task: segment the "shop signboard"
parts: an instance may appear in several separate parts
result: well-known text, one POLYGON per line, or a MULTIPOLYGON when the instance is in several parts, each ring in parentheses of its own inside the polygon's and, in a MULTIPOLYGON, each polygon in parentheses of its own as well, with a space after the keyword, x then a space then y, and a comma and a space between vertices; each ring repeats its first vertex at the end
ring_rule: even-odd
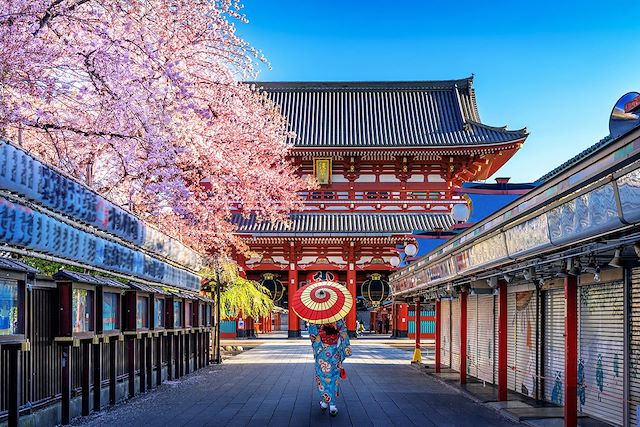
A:
POLYGON ((202 264, 200 255, 176 240, 150 227, 134 215, 104 198, 89 188, 77 182, 31 156, 20 148, 0 139, 0 189, 13 193, 45 208, 68 217, 80 223, 94 227, 99 230, 107 232, 139 247, 170 259, 193 270, 199 270, 202 264))
POLYGON ((72 261, 149 280, 179 287, 198 290, 200 286, 200 278, 195 274, 170 264, 138 250, 133 249, 124 245, 73 227, 68 223, 23 205, 0 197, 0 244, 2 243, 35 251, 72 261))

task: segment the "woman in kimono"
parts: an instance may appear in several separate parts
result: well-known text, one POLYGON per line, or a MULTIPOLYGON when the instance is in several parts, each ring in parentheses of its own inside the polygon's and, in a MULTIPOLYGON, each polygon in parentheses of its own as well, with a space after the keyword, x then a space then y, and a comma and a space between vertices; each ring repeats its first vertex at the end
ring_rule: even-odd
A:
POLYGON ((319 325, 313 324, 309 324, 309 332, 315 359, 315 379, 321 399, 320 404, 323 413, 328 407, 332 416, 337 415, 336 398, 339 394, 339 381, 342 373, 345 378, 342 362, 351 355, 350 343, 346 327, 343 320, 339 320, 333 323, 319 325))

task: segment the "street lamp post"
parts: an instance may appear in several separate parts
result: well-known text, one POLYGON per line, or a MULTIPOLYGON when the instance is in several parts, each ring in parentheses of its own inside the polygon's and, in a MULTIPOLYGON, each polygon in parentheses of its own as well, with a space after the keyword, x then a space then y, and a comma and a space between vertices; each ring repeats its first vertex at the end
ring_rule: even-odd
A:
POLYGON ((216 350, 216 364, 220 364, 222 360, 221 359, 220 341, 221 329, 221 296, 220 298, 221 290, 222 285, 219 279, 220 275, 218 272, 218 280, 216 286, 216 318, 217 322, 216 327, 216 344, 215 342, 216 350))
MULTIPOLYGON (((414 324, 415 334, 415 348, 412 363, 421 363, 422 359, 421 354, 421 344, 420 340, 421 336, 421 309, 420 298, 419 296, 415 298, 415 320, 414 324)), ((411 263, 413 257, 417 254, 418 250, 416 245, 412 244, 406 244, 404 250, 406 256, 405 260, 407 265, 411 263)))

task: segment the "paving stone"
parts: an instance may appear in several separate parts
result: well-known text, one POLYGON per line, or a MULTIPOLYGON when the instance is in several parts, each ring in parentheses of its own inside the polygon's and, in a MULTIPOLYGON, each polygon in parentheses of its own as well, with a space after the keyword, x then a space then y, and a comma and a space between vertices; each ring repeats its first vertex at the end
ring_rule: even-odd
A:
POLYGON ((220 366, 210 366, 172 382, 101 414, 75 420, 73 424, 88 426, 109 426, 134 425, 179 427, 183 425, 222 426, 326 426, 331 427, 354 426, 514 426, 495 411, 478 404, 410 365, 411 353, 406 350, 408 341, 361 339, 352 341, 354 353, 345 363, 348 378, 343 381, 337 403, 340 412, 337 417, 330 417, 328 412, 322 413, 319 406, 319 397, 315 389, 313 361, 310 346, 307 340, 270 339, 253 340, 251 349, 229 358, 220 366))

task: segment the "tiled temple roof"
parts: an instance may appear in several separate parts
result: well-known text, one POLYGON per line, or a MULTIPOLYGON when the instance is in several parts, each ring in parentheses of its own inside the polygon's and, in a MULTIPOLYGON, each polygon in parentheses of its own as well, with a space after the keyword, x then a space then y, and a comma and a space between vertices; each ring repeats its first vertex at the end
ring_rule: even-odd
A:
POLYGON ((481 124, 471 78, 441 81, 384 82, 255 82, 256 86, 262 88, 280 108, 282 113, 289 120, 289 127, 297 136, 294 144, 296 148, 343 147, 368 148, 399 147, 443 147, 485 145, 512 142, 527 136, 526 129, 509 131, 502 127, 493 127, 481 124))
POLYGON ((449 214, 420 214, 398 213, 296 213, 290 215, 290 224, 256 221, 255 215, 245 219, 241 214, 233 214, 231 222, 238 226, 237 233, 242 234, 314 235, 378 235, 407 234, 417 231, 427 231, 437 228, 448 229, 454 222, 449 214))

